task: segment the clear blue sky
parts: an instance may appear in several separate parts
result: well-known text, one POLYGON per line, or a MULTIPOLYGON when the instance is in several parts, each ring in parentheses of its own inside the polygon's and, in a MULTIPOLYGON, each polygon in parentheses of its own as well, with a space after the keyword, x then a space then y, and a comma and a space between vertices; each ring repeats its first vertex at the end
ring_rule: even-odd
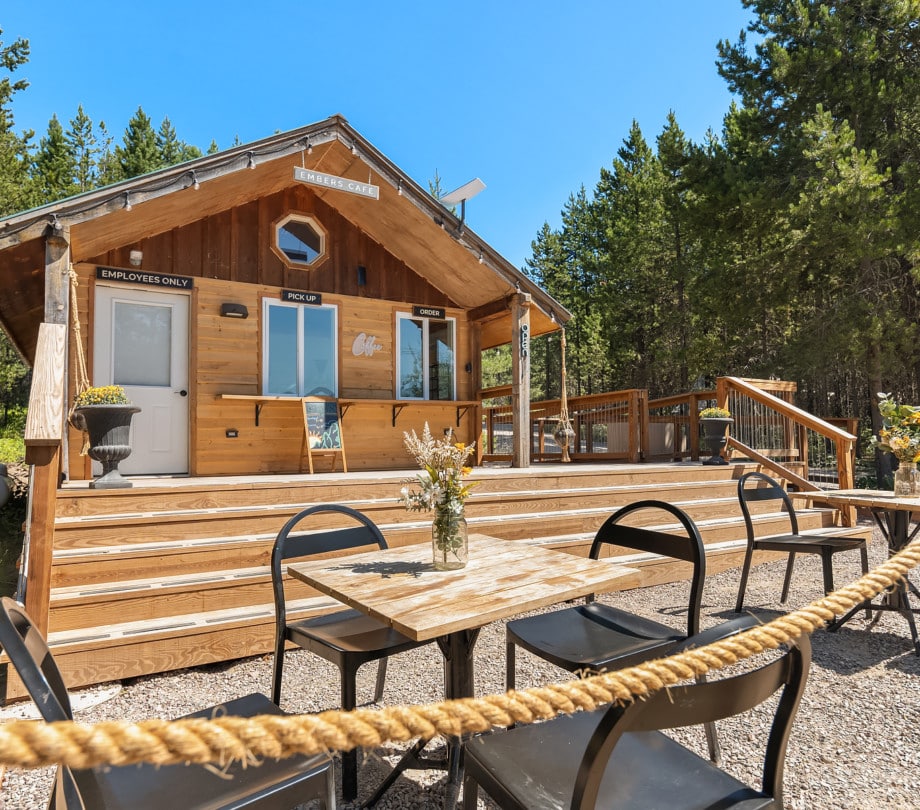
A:
POLYGON ((1 40, 30 39, 31 61, 14 76, 28 79, 32 86, 14 97, 16 130, 34 129, 39 138, 55 112, 66 130, 80 103, 94 122, 103 121, 119 142, 130 118, 140 105, 157 127, 168 114, 180 138, 205 150, 213 139, 224 149, 237 137, 244 143, 340 114, 423 188, 437 171, 447 192, 478 175, 488 187, 467 205, 467 223, 515 265, 522 266, 544 221, 557 228, 564 203, 582 185, 592 192, 602 166, 609 166, 635 118, 651 143, 660 132, 670 109, 691 140, 700 141, 709 127, 719 131, 731 97, 714 64, 719 39, 736 39, 751 17, 738 0, 573 0, 563 3, 540 0, 473 0, 463 3, 277 0, 270 2, 187 0, 137 4, 82 0, 78 4, 16 0, 0 7, 1 40))

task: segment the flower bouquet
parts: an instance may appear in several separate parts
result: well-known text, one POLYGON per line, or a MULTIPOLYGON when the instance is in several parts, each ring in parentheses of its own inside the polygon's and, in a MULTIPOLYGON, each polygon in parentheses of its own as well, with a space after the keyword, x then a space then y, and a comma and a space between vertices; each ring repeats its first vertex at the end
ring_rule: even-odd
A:
POLYGON ((878 436, 871 439, 871 448, 889 452, 899 460, 899 467, 895 474, 895 495, 910 496, 917 495, 917 475, 916 464, 920 459, 920 407, 896 403, 889 394, 879 392, 878 396, 880 400, 878 407, 884 422, 878 436))
POLYGON ((443 570, 461 568, 466 565, 468 537, 463 504, 468 497, 473 484, 465 484, 463 479, 472 471, 467 462, 476 445, 452 441, 452 431, 448 430, 443 438, 433 439, 427 421, 420 438, 414 430, 404 433, 404 446, 422 470, 414 479, 408 479, 401 490, 401 500, 409 511, 435 511, 432 533, 433 553, 435 567, 443 570), (418 488, 409 488, 414 483, 418 488))

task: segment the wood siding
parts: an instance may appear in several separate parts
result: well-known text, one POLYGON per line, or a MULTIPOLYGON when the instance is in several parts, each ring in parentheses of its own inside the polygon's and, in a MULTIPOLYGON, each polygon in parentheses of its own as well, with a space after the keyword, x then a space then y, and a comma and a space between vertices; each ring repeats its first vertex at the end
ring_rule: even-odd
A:
MULTIPOLYGON (((392 400, 395 396, 395 332, 397 312, 411 313, 413 304, 440 307, 455 321, 457 400, 473 400, 477 394, 477 383, 466 367, 478 368, 476 338, 464 311, 306 188, 295 187, 114 250, 75 266, 79 280, 77 310, 80 318, 82 342, 92 378, 93 304, 96 266, 129 268, 129 250, 143 250, 143 271, 195 277, 190 316, 190 471, 193 476, 300 471, 302 419, 299 401, 264 404, 256 426, 255 402, 223 400, 221 394, 261 395, 263 299, 280 299, 282 288, 321 293, 323 303, 338 306, 339 397, 351 400, 392 400), (310 270, 287 267, 272 248, 273 224, 290 212, 312 215, 327 231, 326 255, 310 270), (220 317, 220 306, 227 301, 245 305, 250 315, 245 320, 220 317), (352 346, 362 333, 381 347, 370 356, 353 354, 352 346), (358 287, 357 266, 366 267, 366 285, 358 287)), ((349 469, 400 469, 409 463, 403 445, 403 430, 421 430, 427 420, 437 434, 450 426, 464 442, 478 439, 476 408, 459 409, 451 403, 420 402, 395 411, 393 404, 369 401, 350 405, 343 422, 349 469)), ((73 479, 90 478, 89 461, 79 455, 82 437, 71 430, 68 469, 73 479)), ((330 460, 318 458, 318 472, 330 460)))

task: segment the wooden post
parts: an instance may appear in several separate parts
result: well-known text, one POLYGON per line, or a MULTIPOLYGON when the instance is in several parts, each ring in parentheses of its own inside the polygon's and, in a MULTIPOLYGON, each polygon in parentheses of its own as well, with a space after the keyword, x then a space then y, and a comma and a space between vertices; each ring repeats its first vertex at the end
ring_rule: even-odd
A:
POLYGON ((46 239, 45 248, 45 283, 44 322, 67 325, 69 312, 70 274, 69 228, 60 227, 56 230, 52 229, 46 239))
POLYGON ((30 509, 27 519, 28 561, 25 604, 27 611, 43 634, 47 634, 57 489, 60 475, 62 434, 64 430, 64 412, 66 325, 42 323, 39 330, 25 432, 26 462, 32 466, 30 509))
POLYGON ((529 467, 531 458, 530 388, 530 317, 531 295, 526 293, 518 293, 512 297, 512 431, 513 435, 512 458, 512 467, 519 468, 529 467))
POLYGON ((468 385, 470 386, 470 395, 466 398, 475 400, 479 403, 473 409, 472 419, 473 423, 470 432, 470 440, 475 440, 474 462, 477 466, 481 466, 484 449, 484 441, 482 397, 482 371, 481 324, 477 322, 470 323, 469 334, 470 369, 468 385))

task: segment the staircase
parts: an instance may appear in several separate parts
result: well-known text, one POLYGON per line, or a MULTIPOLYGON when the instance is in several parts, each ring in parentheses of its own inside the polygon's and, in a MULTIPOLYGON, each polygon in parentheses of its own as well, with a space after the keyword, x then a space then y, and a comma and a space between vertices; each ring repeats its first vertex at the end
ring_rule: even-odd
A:
MULTIPOLYGON (((57 494, 48 639, 70 687, 80 686, 265 653, 272 647, 273 611, 268 564, 273 537, 287 519, 309 503, 342 502, 368 514, 379 525, 391 546, 430 542, 430 515, 406 512, 397 499, 402 479, 414 473, 373 472, 352 474, 284 475, 239 478, 136 479, 132 489, 100 490, 67 486, 57 494)), ((736 479, 754 465, 705 466, 689 463, 626 465, 542 465, 527 469, 479 468, 470 477, 478 483, 465 508, 470 531, 586 555, 595 530, 616 507, 648 497, 672 502, 689 513, 705 538, 709 573, 741 565, 746 535, 736 499, 736 479)), ((682 578, 683 570, 631 552, 627 563, 642 568, 644 585, 682 578)), ((295 610, 303 616, 327 612, 338 604, 300 584, 295 610)), ((812 530, 834 525, 836 514, 832 510, 800 509, 800 528, 812 530)), ((765 511, 757 517, 757 531, 765 535, 786 530, 783 515, 765 511)))

